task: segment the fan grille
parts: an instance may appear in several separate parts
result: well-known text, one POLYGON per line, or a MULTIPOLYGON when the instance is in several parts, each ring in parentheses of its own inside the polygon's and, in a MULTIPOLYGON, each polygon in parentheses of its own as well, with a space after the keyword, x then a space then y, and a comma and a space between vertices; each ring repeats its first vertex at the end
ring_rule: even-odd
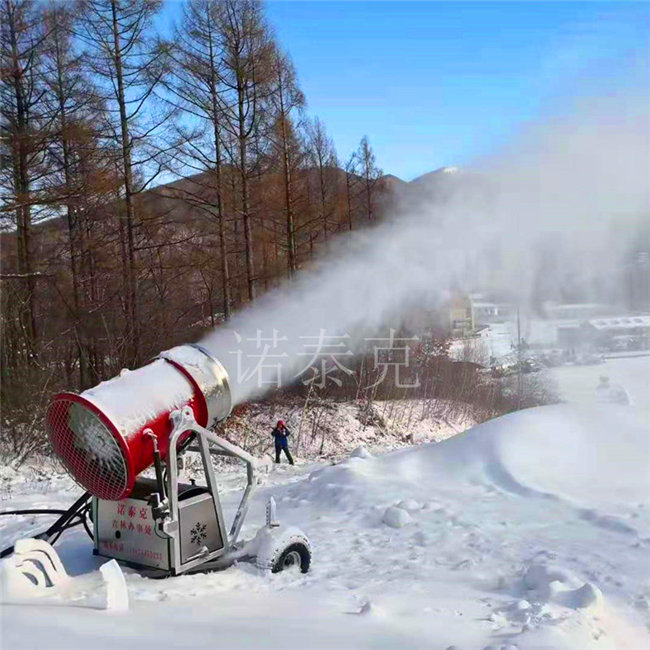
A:
POLYGON ((58 398, 51 404, 47 418, 47 426, 52 447, 74 480, 86 490, 102 499, 117 500, 123 497, 128 485, 128 472, 122 450, 108 426, 103 422, 97 414, 83 404, 72 399, 58 398))

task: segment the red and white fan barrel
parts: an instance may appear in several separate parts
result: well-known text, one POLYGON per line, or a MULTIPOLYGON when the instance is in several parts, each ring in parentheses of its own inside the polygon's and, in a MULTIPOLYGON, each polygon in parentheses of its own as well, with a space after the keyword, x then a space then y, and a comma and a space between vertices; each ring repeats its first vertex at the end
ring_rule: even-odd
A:
POLYGON ((154 434, 163 459, 167 455, 172 425, 169 416, 172 411, 190 406, 199 425, 207 427, 226 418, 231 411, 231 396, 228 375, 221 363, 199 345, 182 345, 162 353, 156 360, 136 370, 124 370, 117 376, 79 394, 64 392, 55 396, 47 412, 47 428, 52 447, 72 477, 87 491, 101 499, 118 500, 125 498, 131 493, 137 476, 154 463, 154 444, 149 432, 154 434))

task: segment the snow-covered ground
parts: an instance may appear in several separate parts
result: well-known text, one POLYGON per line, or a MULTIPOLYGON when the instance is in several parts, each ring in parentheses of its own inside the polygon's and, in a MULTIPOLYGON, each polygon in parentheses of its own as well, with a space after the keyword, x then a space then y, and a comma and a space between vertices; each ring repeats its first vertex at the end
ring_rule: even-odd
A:
MULTIPOLYGON (((263 507, 270 494, 276 497, 280 519, 303 527, 314 547, 312 570, 307 574, 260 575, 255 568, 244 563, 215 574, 184 576, 157 581, 127 572, 131 609, 122 615, 75 607, 2 606, 0 636, 3 648, 140 648, 151 645, 169 648, 386 648, 550 650, 640 650, 650 647, 650 425, 646 393, 650 359, 608 361, 605 365, 554 370, 564 398, 579 402, 528 410, 496 419, 438 443, 424 444, 369 457, 352 456, 337 464, 305 462, 293 468, 283 465, 270 470, 254 499, 243 533, 250 536, 263 521, 263 507), (624 385, 636 406, 598 404, 585 397, 595 391, 600 374, 624 385)), ((2 509, 66 505, 78 494, 68 478, 4 472, 2 509)), ((71 574, 95 569, 103 560, 93 557, 89 540, 80 532, 70 532, 56 545, 71 574)), ((37 528, 37 522, 7 516, 0 520, 0 546, 37 528)), ((225 510, 230 517, 240 496, 241 475, 229 473, 223 479, 225 510)))

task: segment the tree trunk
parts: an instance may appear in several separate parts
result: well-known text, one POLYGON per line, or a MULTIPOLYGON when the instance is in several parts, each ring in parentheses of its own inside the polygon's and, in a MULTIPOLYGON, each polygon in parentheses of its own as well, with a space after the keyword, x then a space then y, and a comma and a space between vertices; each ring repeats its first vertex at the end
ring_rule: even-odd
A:
POLYGON ((321 216, 323 227, 324 243, 327 243, 328 239, 328 218, 326 206, 326 192, 325 169, 323 161, 319 156, 319 179, 320 201, 321 216))
POLYGON ((293 207, 291 169, 289 156, 288 143, 288 138, 285 118, 281 116, 281 123, 283 147, 283 169, 285 196, 286 228, 288 259, 288 267, 289 277, 293 278, 297 269, 296 256, 295 229, 293 207))
POLYGON ((367 215, 368 221, 373 221, 372 204, 372 196, 370 179, 368 175, 366 175, 365 182, 366 195, 367 209, 367 215))
POLYGON ((75 190, 71 168, 70 144, 68 138, 68 118, 63 83, 63 53, 61 49, 60 31, 57 23, 54 36, 56 60, 57 84, 57 97, 60 116, 61 140, 64 178, 66 195, 66 215, 67 219, 70 261, 70 268, 73 293, 73 327, 78 358, 79 376, 79 385, 82 390, 91 385, 88 353, 84 334, 80 325, 82 309, 79 282, 77 239, 77 211, 72 199, 75 190))
POLYGON ((348 226, 350 231, 354 230, 353 229, 352 214, 351 186, 351 175, 346 171, 346 190, 347 210, 348 226))
POLYGON ((218 116, 219 112, 217 88, 217 72, 215 64, 212 34, 210 32, 209 41, 210 65, 210 88, 212 104, 212 110, 213 134, 215 150, 215 180, 217 200, 217 213, 219 232, 219 240, 221 263, 222 290, 224 319, 229 321, 231 306, 230 281, 223 207, 221 164, 221 146, 218 116))
POLYGON ((131 146, 124 88, 124 81, 121 57, 122 53, 117 15, 117 0, 112 0, 111 5, 112 10, 115 63, 121 131, 121 144, 123 167, 123 174, 125 197, 125 224, 127 263, 125 283, 126 292, 127 322, 127 351, 129 364, 138 365, 140 350, 138 314, 137 303, 137 281, 135 263, 134 225, 133 184, 133 179, 131 155, 131 146))
POLYGON ((21 56, 18 47, 14 14, 9 22, 9 30, 11 43, 13 75, 14 81, 13 85, 16 103, 17 142, 12 153, 13 163, 14 186, 16 197, 17 254, 18 272, 26 276, 27 294, 22 296, 27 307, 27 313, 21 308, 20 317, 21 327, 25 341, 28 357, 32 361, 36 359, 36 338, 37 334, 35 312, 35 279, 32 273, 31 247, 30 245, 31 229, 30 184, 29 178, 27 145, 29 138, 29 112, 20 76, 26 72, 21 63, 21 56))
POLYGON ((248 294, 248 299, 252 302, 255 298, 254 257, 251 222, 247 159, 247 137, 245 121, 244 95, 245 91, 242 81, 237 87, 238 105, 238 136, 240 163, 242 212, 244 229, 246 270, 248 294))

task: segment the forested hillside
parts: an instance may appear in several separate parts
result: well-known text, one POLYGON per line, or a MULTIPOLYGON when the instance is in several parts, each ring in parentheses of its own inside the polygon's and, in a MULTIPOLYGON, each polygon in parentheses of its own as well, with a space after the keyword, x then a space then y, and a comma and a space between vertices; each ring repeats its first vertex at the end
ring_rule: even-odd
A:
POLYGON ((0 20, 2 27, 2 384, 3 411, 28 427, 51 393, 61 388, 80 389, 144 361, 165 347, 197 338, 240 307, 301 271, 338 233, 373 226, 397 181, 394 177, 384 181, 367 138, 361 134, 359 148, 349 159, 340 161, 323 122, 305 112, 306 102, 289 54, 281 50, 258 0, 191 0, 185 4, 181 22, 162 37, 154 28, 162 7, 160 0, 53 2, 2 0, 0 20))

